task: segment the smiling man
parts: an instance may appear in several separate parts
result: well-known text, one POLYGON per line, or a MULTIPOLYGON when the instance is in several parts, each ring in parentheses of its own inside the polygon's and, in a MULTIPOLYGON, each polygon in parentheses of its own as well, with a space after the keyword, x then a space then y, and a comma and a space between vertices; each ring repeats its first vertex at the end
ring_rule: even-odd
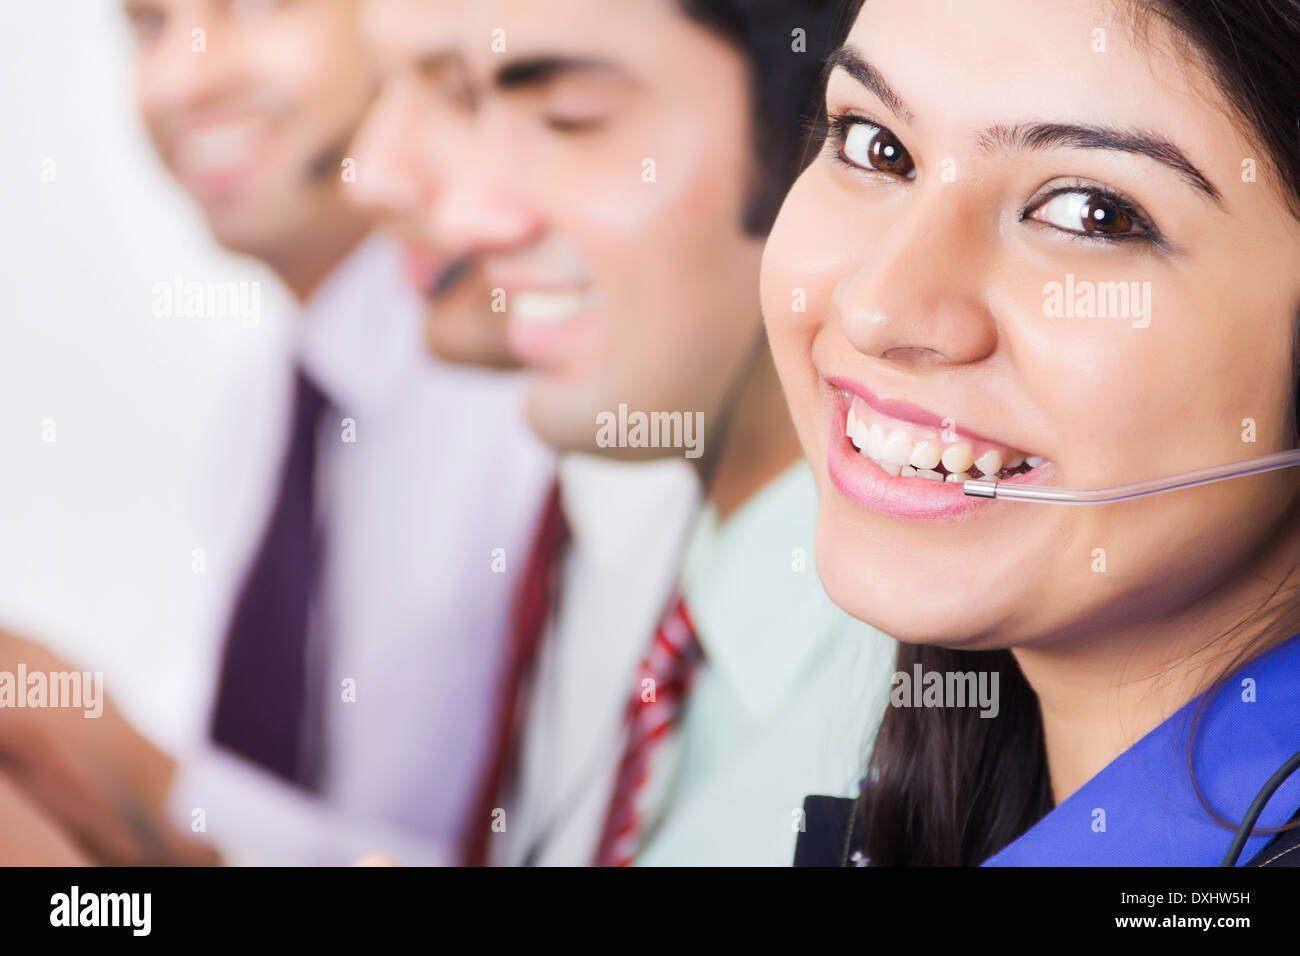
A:
MULTIPOLYGON (((492 568, 492 553, 522 551, 551 466, 523 427, 512 379, 421 358, 421 308, 404 283, 395 246, 384 238, 365 239, 371 223, 347 196, 358 178, 346 150, 375 96, 374 76, 360 42, 357 0, 222 0, 127 0, 137 45, 140 111, 163 160, 203 208, 218 242, 266 261, 305 303, 295 346, 295 399, 281 484, 230 620, 211 730, 219 746, 314 794, 335 820, 302 814, 262 838, 295 860, 337 859, 355 853, 349 839, 329 840, 372 825, 393 830, 365 849, 391 849, 399 839, 408 859, 442 862, 459 840, 459 818, 487 752, 486 715, 503 660, 508 582, 492 568), (336 688, 355 687, 352 700, 336 688)), ((224 821, 248 804, 235 782, 240 766, 212 760, 184 763, 172 797, 175 804, 207 807, 209 820, 224 821)), ((404 280, 416 283, 427 311, 440 278, 408 254, 404 280)))
MULTIPOLYGON (((413 262, 404 273, 400 248, 386 237, 369 237, 371 222, 350 200, 356 165, 346 149, 374 98, 375 80, 360 41, 357 0, 124 0, 135 43, 136 90, 141 115, 163 163, 199 206, 216 240, 227 249, 257 258, 272 268, 300 303, 277 384, 282 401, 270 410, 245 395, 228 395, 230 433, 215 436, 212 474, 230 477, 230 449, 244 447, 249 416, 274 416, 282 444, 251 522, 233 511, 226 496, 203 520, 214 538, 229 523, 246 523, 255 532, 224 623, 208 740, 175 760, 135 733, 111 708, 92 734, 80 724, 44 722, 64 758, 106 765, 77 779, 114 781, 146 811, 171 814, 187 832, 196 808, 202 808, 206 835, 234 861, 345 864, 372 850, 399 854, 410 863, 454 861, 471 795, 490 752, 489 713, 505 661, 511 579, 493 556, 526 553, 529 531, 551 475, 551 459, 524 426, 517 383, 511 376, 430 360, 421 346, 423 316, 450 269, 413 262)), ((0 749, 32 759, 27 779, 48 792, 66 790, 56 762, 6 739, 0 726, 0 749)), ((96 850, 109 842, 83 830, 113 827, 102 813, 61 820, 96 850)), ((0 654, 27 655, 32 648, 0 639, 0 654)), ((98 854, 110 862, 139 861, 127 851, 98 854)), ((87 793, 84 807, 108 804, 87 793)))
POLYGON ((464 159, 447 165, 430 213, 443 249, 481 262, 486 281, 508 303, 510 347, 534 371, 527 394, 528 419, 544 441, 564 453, 559 498, 573 532, 516 730, 522 741, 512 774, 487 781, 466 860, 512 863, 789 864, 806 792, 847 792, 856 782, 864 725, 883 708, 892 643, 829 605, 811 562, 815 490, 794 435, 763 337, 758 302, 758 272, 764 234, 798 165, 804 107, 810 104, 829 30, 829 5, 807 3, 561 0, 546 4, 493 0, 466 7, 456 29, 456 46, 427 61, 449 80, 442 105, 460 118, 464 159), (630 575, 617 564, 671 536, 677 511, 662 511, 628 533, 617 517, 648 502, 630 494, 603 507, 571 466, 593 453, 645 467, 650 458, 686 460, 685 448, 604 439, 600 423, 624 407, 648 415, 702 416, 702 454, 689 460, 709 499, 688 539, 680 575, 672 583, 630 575), (624 607, 592 600, 594 567, 602 564, 634 601, 624 607))
MULTIPOLYGON (((401 239, 412 258, 462 278, 429 315, 427 342, 440 355, 466 363, 495 365, 518 362, 507 341, 506 291, 483 285, 482 255, 498 237, 508 245, 517 231, 514 204, 490 191, 465 188, 482 168, 476 123, 478 91, 471 86, 463 51, 471 44, 471 0, 367 0, 362 31, 382 85, 352 149, 360 174, 351 197, 401 239), (483 243, 466 246, 460 222, 470 219, 483 243)), ((560 629, 582 656, 565 664, 587 687, 573 702, 622 699, 626 649, 639 647, 653 630, 675 572, 684 529, 698 501, 697 479, 683 461, 633 465, 584 455, 568 455, 563 462, 564 494, 554 489, 538 517, 534 551, 511 564, 513 594, 511 659, 494 698, 492 759, 485 766, 466 819, 475 823, 494 809, 516 766, 519 723, 531 691, 538 644, 556 644, 558 638, 542 631, 560 629), (564 601, 546 601, 563 576, 564 601)), ((461 860, 487 863, 486 830, 469 825, 461 860)))

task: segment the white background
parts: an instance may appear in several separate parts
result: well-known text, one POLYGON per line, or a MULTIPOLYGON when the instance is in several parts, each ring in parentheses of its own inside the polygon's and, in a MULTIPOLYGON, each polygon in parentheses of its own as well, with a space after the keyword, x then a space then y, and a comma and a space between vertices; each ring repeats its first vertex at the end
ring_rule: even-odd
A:
POLYGON ((86 669, 104 670, 109 692, 147 733, 171 747, 197 730, 206 703, 211 659, 236 571, 256 528, 256 502, 273 450, 276 395, 267 372, 282 354, 288 300, 261 265, 225 255, 209 241, 202 220, 156 162, 133 109, 129 35, 116 0, 0 2, 0 435, 0 626, 41 639, 86 669), (170 281, 176 272, 197 280, 261 280, 261 326, 244 329, 236 319, 156 319, 151 311, 153 283, 170 281), (194 548, 207 552, 207 573, 192 571, 194 548), (229 429, 232 394, 245 418, 229 429), (53 419, 57 440, 42 442, 44 420, 53 419), (42 182, 44 160, 55 162, 55 182, 42 182))

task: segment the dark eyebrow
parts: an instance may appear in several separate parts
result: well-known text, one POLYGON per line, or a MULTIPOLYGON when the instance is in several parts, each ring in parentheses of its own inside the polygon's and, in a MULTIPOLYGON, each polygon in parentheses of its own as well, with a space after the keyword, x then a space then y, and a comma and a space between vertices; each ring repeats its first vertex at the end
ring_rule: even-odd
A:
MULTIPOLYGON (((1121 151, 1147 157, 1176 172, 1189 184, 1222 207, 1223 201, 1221 193, 1178 147, 1158 134, 1136 130, 1125 130, 1099 125, 1035 122, 992 127, 980 135, 980 147, 986 150, 997 149, 1042 150, 1059 147, 1121 151)), ((831 54, 826 63, 826 73, 837 67, 844 69, 858 82, 874 94, 894 113, 910 123, 915 116, 899 95, 876 69, 867 62, 854 46, 846 44, 831 54)))
POLYGON ((869 64, 852 44, 845 44, 833 52, 827 59, 825 68, 827 75, 836 68, 843 69, 862 85, 877 96, 893 113, 910 123, 914 115, 902 98, 873 66, 869 64))
POLYGON ((563 74, 579 72, 612 73, 619 69, 611 62, 595 58, 549 55, 523 58, 507 63, 499 68, 494 75, 493 84, 499 91, 509 91, 545 85, 563 74))
POLYGON ((991 127, 980 136, 980 147, 986 150, 1001 148, 1028 150, 1043 150, 1057 147, 1112 150, 1145 156, 1178 173, 1185 181, 1222 207, 1222 194, 1177 146, 1158 134, 1136 130, 1128 130, 1098 125, 1081 125, 1046 122, 991 127))

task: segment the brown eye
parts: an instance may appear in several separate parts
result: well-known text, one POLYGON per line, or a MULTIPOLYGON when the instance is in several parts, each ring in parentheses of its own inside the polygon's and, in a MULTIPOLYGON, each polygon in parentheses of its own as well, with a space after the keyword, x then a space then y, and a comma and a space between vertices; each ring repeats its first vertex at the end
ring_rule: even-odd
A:
POLYGON ((1127 234, 1133 228, 1133 220, 1125 211, 1099 197, 1091 197, 1079 208, 1084 231, 1091 233, 1108 235, 1127 234))
POLYGON ((1134 212, 1116 199, 1096 190, 1070 189, 1050 197, 1031 210, 1028 217, 1071 233, 1106 238, 1133 238, 1146 235, 1149 231, 1134 212))
POLYGON ((885 172, 908 179, 914 178, 915 168, 911 156, 896 137, 887 129, 862 121, 853 121, 846 124, 842 139, 841 154, 849 162, 861 168, 885 172))

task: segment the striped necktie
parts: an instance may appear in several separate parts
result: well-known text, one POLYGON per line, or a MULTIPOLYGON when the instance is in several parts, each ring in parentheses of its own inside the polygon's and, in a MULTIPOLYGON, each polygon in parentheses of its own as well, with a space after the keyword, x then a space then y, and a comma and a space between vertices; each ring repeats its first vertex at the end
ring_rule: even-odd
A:
POLYGON ((521 587, 512 606, 512 635, 496 705, 495 726, 485 772, 480 781, 464 833, 461 855, 463 865, 482 866, 490 861, 489 842, 493 832, 494 812, 510 782, 518 756, 521 732, 520 724, 526 711, 526 699, 541 639, 557 602, 562 558, 570 538, 570 530, 563 511, 559 482, 553 484, 536 532, 521 587))
POLYGON ((636 691, 629 707, 627 736, 604 826, 594 861, 596 866, 630 866, 651 823, 650 815, 654 810, 647 784, 656 768, 665 760, 673 732, 679 722, 693 678, 704 656, 683 599, 677 595, 656 633, 649 652, 641 664, 636 691))

